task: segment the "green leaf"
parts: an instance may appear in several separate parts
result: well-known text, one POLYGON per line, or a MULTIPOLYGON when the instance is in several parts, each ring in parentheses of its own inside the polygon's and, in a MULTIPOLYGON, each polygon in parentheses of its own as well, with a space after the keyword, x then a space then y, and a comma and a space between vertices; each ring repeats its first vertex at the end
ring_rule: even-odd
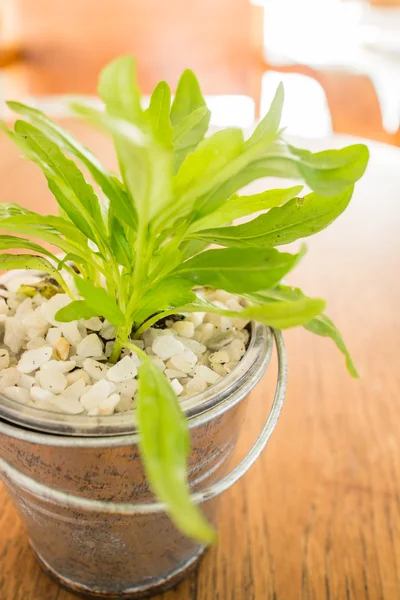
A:
POLYGON ((37 215, 33 212, 3 219, 0 218, 0 227, 2 230, 32 236, 47 242, 59 248, 67 253, 79 253, 85 261, 88 258, 89 252, 86 238, 82 238, 84 243, 77 242, 73 239, 77 233, 81 235, 79 231, 70 223, 59 217, 37 215), (72 228, 73 230, 72 235, 68 236, 67 232, 72 228), (60 234, 65 235, 68 239, 64 239, 60 234))
POLYGON ((101 127, 112 133, 117 149, 121 172, 126 186, 134 202, 139 219, 142 224, 147 224, 154 216, 158 214, 169 201, 171 196, 172 168, 172 152, 158 143, 153 137, 151 132, 145 132, 137 126, 129 122, 100 112, 81 104, 74 103, 71 107, 75 112, 84 116, 96 125, 101 127))
POLYGON ((211 114, 207 107, 198 82, 197 78, 191 70, 185 70, 180 78, 171 109, 171 122, 173 126, 174 134, 175 166, 177 171, 187 155, 195 150, 197 146, 203 139, 208 128, 211 114))
POLYGON ((149 107, 145 113, 149 116, 153 131, 158 141, 168 147, 172 146, 173 131, 170 119, 171 93, 168 85, 165 81, 161 81, 155 88, 151 96, 149 107))
MULTIPOLYGON (((331 338, 345 357, 346 361, 346 365, 349 372, 353 377, 358 378, 359 376, 356 368, 349 352, 340 333, 337 329, 332 321, 325 315, 320 315, 303 325, 306 329, 318 335, 331 338)), ((299 288, 292 288, 288 286, 280 285, 272 289, 251 294, 245 296, 254 301, 262 303, 280 300, 297 300, 307 298, 299 288)))
POLYGON ((319 315, 303 326, 309 331, 320 336, 326 337, 330 337, 345 357, 347 369, 354 378, 359 378, 359 375, 349 352, 340 333, 331 320, 325 315, 319 315))
POLYGON ((14 128, 21 147, 27 156, 41 168, 45 175, 50 189, 55 196, 58 203, 75 225, 89 238, 97 242, 97 231, 105 230, 98 199, 91 185, 86 182, 82 174, 74 162, 64 156, 59 147, 35 127, 23 121, 16 121, 14 128))
POLYGON ((70 322, 75 320, 84 319, 89 319, 100 314, 84 300, 80 300, 78 301, 74 301, 69 304, 58 311, 55 316, 55 319, 60 322, 70 322))
POLYGON ((16 236, 0 235, 0 250, 15 248, 24 249, 29 250, 43 254, 48 257, 54 260, 57 260, 54 254, 37 244, 26 239, 17 237, 16 236))
POLYGON ((229 248, 223 249, 208 250, 187 261, 177 268, 174 273, 190 280, 195 285, 201 285, 210 286, 233 293, 244 293, 266 289, 277 284, 288 272, 292 270, 304 253, 294 255, 287 253, 281 253, 274 249, 264 249, 256 252, 252 249, 244 249, 229 248))
POLYGON ((236 219, 261 211, 282 205, 294 198, 302 191, 303 186, 297 186, 287 189, 275 189, 248 196, 241 196, 235 195, 229 200, 223 204, 214 212, 201 219, 194 222, 190 229, 191 232, 197 231, 211 227, 218 227, 227 224, 236 219))
POLYGON ((281 118, 284 101, 284 88, 282 82, 281 82, 278 87, 274 98, 271 104, 270 110, 257 126, 251 137, 247 140, 246 145, 248 147, 261 143, 268 145, 277 137, 279 129, 281 118))
POLYGON ((151 289, 144 294, 140 302, 140 305, 133 314, 134 321, 140 325, 144 321, 150 316, 162 309, 172 308, 193 301, 196 297, 192 290, 192 283, 186 279, 172 276, 161 280, 152 285, 151 289))
POLYGON ((176 175, 174 189, 177 200, 172 207, 176 213, 182 214, 182 210, 186 212, 190 211, 196 199, 207 193, 224 175, 224 166, 229 168, 233 159, 242 153, 244 145, 243 134, 241 130, 232 128, 219 131, 202 141, 193 153, 188 155, 176 175))
POLYGON ((208 248, 209 244, 206 240, 206 242, 199 240, 193 239, 183 243, 181 251, 182 253, 182 262, 202 252, 208 248))
POLYGON ((137 82, 137 70, 135 58, 129 54, 118 58, 108 64, 102 71, 99 78, 98 91, 99 95, 105 104, 108 112, 112 115, 131 122, 136 123, 141 119, 143 115, 140 103, 140 92, 137 82))
POLYGON ((300 300, 288 301, 280 301, 273 303, 260 306, 250 306, 245 308, 238 316, 261 322, 275 328, 283 329, 303 325, 308 322, 316 316, 322 313, 325 308, 325 300, 314 298, 305 298, 300 300))
POLYGON ((262 178, 275 177, 294 179, 303 179, 319 195, 330 196, 344 193, 347 189, 359 179, 365 170, 369 156, 367 147, 363 145, 357 145, 339 150, 328 151, 328 157, 318 158, 320 153, 312 154, 305 151, 307 156, 302 157, 290 153, 289 148, 282 140, 271 144, 269 151, 258 152, 259 145, 252 147, 229 165, 221 178, 212 189, 195 203, 199 208, 198 216, 202 217, 214 211, 237 191, 252 182, 262 178), (310 156, 318 157, 310 167, 310 156), (302 170, 302 165, 307 161, 307 165, 302 170), (328 169, 327 158, 330 164, 328 169), (253 154, 249 154, 253 149, 253 154))
POLYGON ((361 178, 365 171, 369 160, 369 149, 363 144, 355 144, 339 150, 330 150, 314 153, 289 146, 291 153, 300 159, 297 165, 300 174, 311 188, 321 195, 332 195, 340 193, 361 178))
POLYGON ((124 228, 119 221, 114 215, 113 209, 110 206, 109 215, 109 245, 114 256, 119 264, 130 270, 133 263, 133 259, 132 248, 128 241, 124 228))
POLYGON ((58 271, 46 258, 39 256, 27 254, 18 255, 5 253, 0 255, 0 270, 5 270, 22 269, 43 271, 47 273, 56 280, 67 293, 70 293, 63 278, 58 271))
POLYGON ((146 474, 153 491, 160 500, 166 504, 169 515, 177 527, 187 535, 203 543, 211 543, 215 538, 215 533, 198 508, 191 502, 189 486, 187 480, 187 459, 189 451, 189 437, 187 423, 178 400, 169 383, 159 369, 147 359, 139 368, 139 385, 136 399, 139 436, 139 446, 146 474))
POLYGON ((116 326, 122 326, 125 322, 125 318, 123 314, 114 299, 108 294, 104 288, 96 286, 89 281, 75 276, 75 282, 78 290, 81 295, 86 301, 89 306, 93 309, 95 315, 104 317, 111 323, 116 326))
POLYGON ((85 166, 110 202, 116 215, 121 220, 131 227, 135 229, 137 218, 136 213, 130 198, 124 189, 120 181, 105 170, 103 166, 94 154, 87 148, 79 142, 70 134, 40 111, 33 108, 17 102, 6 102, 10 109, 26 118, 64 151, 72 155, 76 158, 85 166))
MULTIPOLYGON (((183 305, 175 310, 179 313, 196 312, 200 311, 224 315, 229 317, 247 319, 257 321, 265 324, 271 327, 282 329, 304 325, 323 312, 325 303, 323 299, 303 297, 298 299, 284 301, 271 301, 261 305, 254 305, 246 307, 241 311, 233 311, 221 308, 199 298, 189 304, 183 305)), ((252 294, 241 294, 246 297, 260 297, 262 293, 257 292, 252 294)), ((162 318, 172 311, 163 311, 158 318, 162 318)), ((141 332, 146 328, 143 327, 141 332)))
POLYGON ((353 192, 353 187, 338 196, 325 197, 312 193, 304 197, 291 200, 281 207, 274 208, 253 220, 241 225, 200 231, 191 236, 202 240, 226 246, 239 247, 273 247, 289 243, 301 238, 307 237, 320 231, 332 223, 345 209, 349 203, 353 192))

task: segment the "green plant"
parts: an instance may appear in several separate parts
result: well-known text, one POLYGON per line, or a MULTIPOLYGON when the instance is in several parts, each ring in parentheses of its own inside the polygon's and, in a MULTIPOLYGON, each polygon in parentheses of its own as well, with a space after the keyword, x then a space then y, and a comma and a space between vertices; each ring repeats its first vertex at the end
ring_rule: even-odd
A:
POLYGON ((205 137, 211 117, 193 72, 184 71, 171 106, 170 87, 163 81, 154 90, 147 110, 142 110, 133 57, 123 57, 106 66, 100 77, 99 94, 106 108, 102 112, 82 103, 71 104, 74 111, 113 136, 121 176, 110 174, 90 151, 36 109, 12 101, 7 104, 26 120, 16 120, 13 130, 3 128, 25 155, 40 167, 59 206, 59 216, 42 216, 13 204, 0 205, 1 230, 15 234, 27 235, 51 244, 66 254, 62 260, 37 243, 12 235, 0 235, 0 249, 18 248, 35 253, 17 255, 5 253, 0 256, 0 269, 39 269, 50 273, 74 301, 56 314, 61 322, 101 315, 119 328, 111 358, 115 362, 124 346, 141 355, 137 401, 137 420, 143 461, 151 486, 178 526, 189 535, 210 543, 214 532, 191 501, 186 476, 189 438, 185 419, 175 394, 164 376, 131 341, 158 320, 170 314, 203 311, 250 318, 280 329, 300 325, 319 335, 331 337, 345 356, 350 374, 358 375, 338 330, 324 314, 325 301, 307 297, 300 290, 281 285, 281 280, 302 258, 305 249, 294 255, 274 248, 311 235, 327 227, 345 210, 352 196, 354 183, 362 176, 368 161, 368 148, 358 144, 343 149, 313 153, 290 146, 283 140, 280 125, 284 89, 280 85, 269 112, 246 141, 240 129, 229 128, 205 137), (225 311, 197 297, 195 289, 200 285, 224 289, 252 301, 242 312, 225 311), (247 183, 269 176, 301 179, 314 191, 301 197, 302 185, 247 196, 236 193, 247 183), (232 224, 233 220, 260 211, 264 213, 241 225, 232 224), (67 285, 62 269, 74 278, 75 286, 67 285), (67 263, 72 260, 79 269, 79 275, 67 263), (224 248, 207 249, 212 242, 224 248))

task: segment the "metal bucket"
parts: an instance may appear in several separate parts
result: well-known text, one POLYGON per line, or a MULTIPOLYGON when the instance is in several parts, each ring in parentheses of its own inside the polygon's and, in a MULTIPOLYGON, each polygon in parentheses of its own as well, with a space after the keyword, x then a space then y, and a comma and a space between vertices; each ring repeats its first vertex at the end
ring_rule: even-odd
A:
MULTIPOLYGON (((88 597, 121 598, 138 598, 152 595, 175 585, 194 568, 206 548, 181 534, 174 526, 165 512, 165 507, 155 501, 146 481, 139 456, 133 413, 104 417, 68 416, 27 407, 3 397, 0 401, 0 473, 27 527, 31 545, 43 568, 62 585, 72 591, 88 597)), ((287 367, 283 342, 280 332, 274 332, 278 357, 278 383, 271 409, 260 436, 243 461, 228 473, 231 456, 241 429, 250 392, 265 372, 270 360, 273 344, 271 331, 260 324, 253 324, 250 346, 240 364, 218 384, 182 403, 189 420, 192 447, 189 463, 189 479, 194 502, 199 503, 210 521, 215 523, 218 496, 236 482, 253 464, 264 448, 276 424, 284 399, 287 367)))

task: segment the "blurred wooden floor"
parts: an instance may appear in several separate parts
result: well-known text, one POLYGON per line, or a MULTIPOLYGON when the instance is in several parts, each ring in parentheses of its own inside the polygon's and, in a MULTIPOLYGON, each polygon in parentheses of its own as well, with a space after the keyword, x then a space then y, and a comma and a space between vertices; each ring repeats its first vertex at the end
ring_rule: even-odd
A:
MULTIPOLYGON (((148 94, 160 79, 166 79, 174 89, 181 71, 188 66, 196 71, 206 94, 240 94, 252 97, 258 110, 260 103, 262 75, 269 70, 303 74, 319 82, 325 94, 331 115, 333 132, 354 135, 400 146, 400 133, 390 134, 384 130, 378 97, 371 80, 366 75, 348 72, 344 70, 313 69, 306 65, 293 65, 282 68, 266 63, 264 56, 263 9, 247 0, 206 0, 192 2, 189 10, 187 0, 174 0, 167 2, 160 0, 117 0, 99 3, 92 0, 53 1, 43 0, 3 0, 0 5, 0 70, 3 65, 1 95, 16 98, 29 94, 36 96, 71 93, 94 93, 99 69, 116 55, 129 52, 137 56, 139 79, 144 93, 148 94)), ((373 0, 376 5, 397 5, 400 0, 373 0)), ((308 101, 303 97, 299 97, 299 103, 308 101)))

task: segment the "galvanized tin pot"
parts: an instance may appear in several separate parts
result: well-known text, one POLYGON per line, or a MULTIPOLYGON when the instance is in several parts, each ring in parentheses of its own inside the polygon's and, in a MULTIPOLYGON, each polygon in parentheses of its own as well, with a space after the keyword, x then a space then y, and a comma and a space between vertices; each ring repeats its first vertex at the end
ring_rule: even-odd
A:
MULTIPOLYGON (((132 413, 103 417, 67 416, 19 405, 3 396, 0 400, 0 473, 27 527, 32 548, 43 568, 62 585, 72 591, 88 597, 121 598, 136 598, 149 596, 175 585, 192 570, 205 550, 203 546, 178 532, 167 516, 164 507, 156 502, 149 489, 140 462, 132 413)), ((273 344, 271 331, 260 324, 253 324, 251 342, 243 360, 223 381, 183 403, 190 425, 192 448, 189 464, 189 479, 195 502, 200 504, 210 521, 215 522, 218 497, 245 473, 262 452, 276 424, 284 399, 287 367, 281 332, 273 332, 276 341, 279 365, 277 388, 270 412, 259 438, 244 460, 228 474, 230 459, 238 437, 247 406, 249 393, 265 372, 270 360, 273 344)))

